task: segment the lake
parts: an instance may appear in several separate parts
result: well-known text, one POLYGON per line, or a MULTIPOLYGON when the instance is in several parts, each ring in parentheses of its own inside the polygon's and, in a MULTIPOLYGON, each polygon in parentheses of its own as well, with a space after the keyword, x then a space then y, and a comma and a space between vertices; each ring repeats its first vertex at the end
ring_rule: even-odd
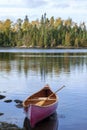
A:
MULTIPOLYGON (((22 100, 23 100, 28 96, 39 90, 47 84, 49 84, 51 88, 54 92, 59 88, 64 85, 67 86, 57 93, 59 97, 59 103, 57 111, 57 122, 58 124, 56 130, 86 130, 87 128, 87 49, 25 49, 5 48, 7 49, 1 48, 0 51, 0 95, 5 95, 6 97, 1 100, 0 101, 0 113, 4 114, 0 117, 0 121, 5 121, 9 123, 14 123, 21 127, 23 127, 25 116, 23 109, 24 108, 17 108, 16 106, 17 104, 13 101, 17 99, 22 100), (6 100, 10 100, 11 98, 12 102, 8 103, 4 102, 6 100)), ((44 126, 47 125, 46 122, 44 126)), ((47 130, 49 130, 48 127, 47 130)))

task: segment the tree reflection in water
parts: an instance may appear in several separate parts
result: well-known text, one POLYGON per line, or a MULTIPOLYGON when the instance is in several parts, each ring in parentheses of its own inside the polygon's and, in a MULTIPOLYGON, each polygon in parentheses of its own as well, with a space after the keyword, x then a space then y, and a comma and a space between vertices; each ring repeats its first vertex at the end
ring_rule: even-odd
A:
POLYGON ((40 74, 41 79, 44 80, 47 78, 47 75, 53 76, 53 72, 55 75, 59 75, 62 71, 67 73, 68 72, 72 71, 73 70, 78 67, 79 70, 83 70, 83 68, 81 68, 85 65, 83 64, 87 64, 87 60, 86 53, 22 53, 24 52, 20 53, 9 53, 9 52, 7 53, 3 52, 5 53, 0 53, 0 70, 1 72, 5 70, 5 72, 9 73, 10 72, 14 70, 16 72, 18 72, 18 74, 22 74, 24 71, 25 76, 28 77, 29 77, 29 73, 32 73, 32 75, 39 74, 40 74))

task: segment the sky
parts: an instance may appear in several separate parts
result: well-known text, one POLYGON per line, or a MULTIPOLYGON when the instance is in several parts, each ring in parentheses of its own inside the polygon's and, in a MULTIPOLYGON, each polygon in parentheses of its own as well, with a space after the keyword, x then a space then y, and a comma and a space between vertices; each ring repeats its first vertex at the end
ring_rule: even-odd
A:
POLYGON ((40 19, 42 15, 42 14, 46 13, 46 17, 50 18, 50 17, 54 16, 55 19, 60 17, 61 18, 64 20, 69 19, 67 18, 71 18, 74 22, 78 23, 82 23, 83 22, 87 23, 87 0, 0 0, 0 20, 6 20, 8 18, 12 20, 13 21, 17 20, 19 18, 24 19, 26 15, 27 15, 30 21, 32 21, 37 19, 41 20, 40 19))

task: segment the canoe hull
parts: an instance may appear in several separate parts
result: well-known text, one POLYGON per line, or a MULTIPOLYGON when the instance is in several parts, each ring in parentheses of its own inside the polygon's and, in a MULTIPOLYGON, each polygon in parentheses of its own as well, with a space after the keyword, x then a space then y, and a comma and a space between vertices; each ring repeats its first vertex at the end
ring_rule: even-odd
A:
POLYGON ((24 123, 24 128, 26 128, 26 130, 57 130, 58 128, 58 122, 59 124, 57 113, 56 112, 52 114, 52 115, 38 123, 37 123, 33 129, 31 127, 29 119, 26 117, 25 116, 24 123))
POLYGON ((56 103, 45 107, 37 106, 30 104, 32 105, 28 105, 30 106, 25 110, 27 118, 29 119, 31 127, 34 127, 36 123, 37 123, 46 118, 55 112, 57 108, 58 104, 58 102, 56 102, 56 103))

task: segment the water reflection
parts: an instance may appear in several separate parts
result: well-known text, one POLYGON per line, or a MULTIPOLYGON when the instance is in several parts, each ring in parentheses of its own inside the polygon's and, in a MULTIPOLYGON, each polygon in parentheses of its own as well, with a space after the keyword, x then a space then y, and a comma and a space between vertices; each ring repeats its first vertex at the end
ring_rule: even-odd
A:
POLYGON ((54 113, 54 114, 42 121, 37 124, 36 125, 34 128, 31 128, 29 121, 27 118, 27 116, 24 120, 24 126, 25 130, 58 130, 58 118, 57 113, 54 113))
POLYGON ((50 54, 44 53, 45 54, 39 53, 38 54, 32 53, 0 53, 0 70, 1 72, 5 70, 5 72, 10 73, 8 72, 14 71, 18 72, 20 75, 23 71, 26 77, 27 77, 29 73, 32 73, 33 76, 35 73, 41 75, 41 79, 46 79, 46 76, 50 74, 50 76, 52 76, 54 72, 56 74, 54 75, 59 75, 60 73, 65 71, 66 73, 69 72, 74 69, 78 66, 78 70, 83 70, 84 65, 87 65, 87 54, 85 53, 61 53, 63 54, 57 53, 59 54, 53 53, 48 53, 50 54))

